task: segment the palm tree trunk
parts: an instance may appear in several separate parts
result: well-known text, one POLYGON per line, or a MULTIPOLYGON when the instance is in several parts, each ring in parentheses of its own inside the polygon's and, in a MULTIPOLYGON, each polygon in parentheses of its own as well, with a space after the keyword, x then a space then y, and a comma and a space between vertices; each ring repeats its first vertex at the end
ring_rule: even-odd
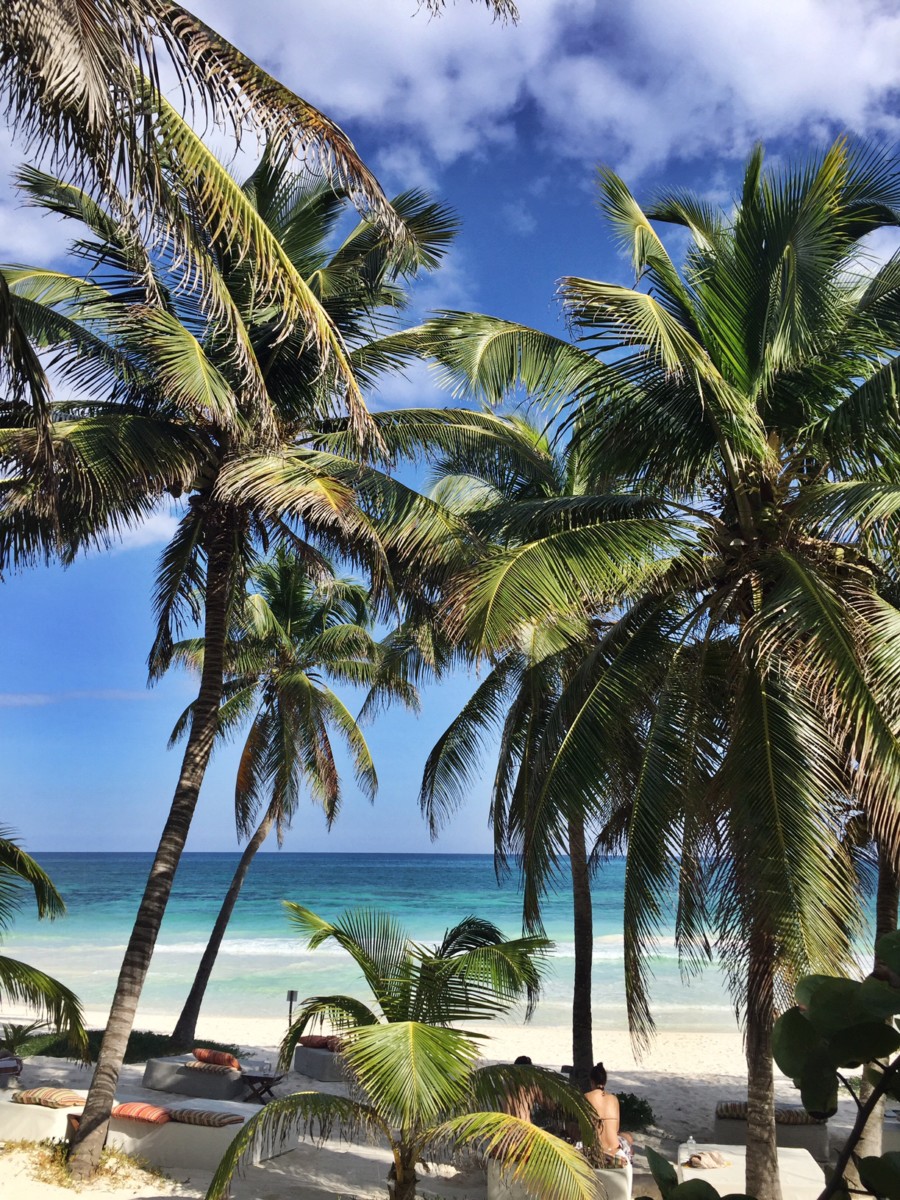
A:
POLYGON ((748 1072, 747 1156, 746 1161, 746 1193, 758 1200, 781 1200, 776 1140, 772 1043, 772 1029, 774 1021, 774 963, 769 939, 758 934, 751 934, 749 976, 753 984, 748 1002, 746 1028, 746 1055, 748 1072))
POLYGON ((572 1016, 572 1047, 573 1059, 572 1084, 583 1090, 587 1090, 593 1061, 592 1034, 592 971, 593 937, 592 903, 583 816, 568 820, 568 838, 573 897, 574 963, 574 978, 572 1016))
POLYGON ((266 839, 274 824, 275 818, 270 808, 246 845, 217 917, 213 930, 200 962, 190 991, 172 1034, 172 1049, 178 1051, 190 1049, 195 1041, 197 1023, 201 1006, 218 953, 252 860, 266 839))
POLYGON ((118 1080, 142 990, 213 745, 223 684, 225 650, 234 553, 232 531, 223 523, 210 533, 207 545, 207 571, 204 626, 205 650, 200 685, 178 783, 121 967, 113 1002, 79 1129, 73 1141, 69 1159, 70 1170, 76 1179, 88 1179, 98 1167, 118 1080))
MULTIPOLYGON (((876 919, 875 940, 896 930, 900 903, 900 877, 894 869, 891 857, 878 842, 878 876, 876 898, 876 919)), ((855 1154, 859 1157, 882 1155, 882 1139, 885 1102, 883 1098, 876 1106, 869 1118, 857 1144, 855 1154)), ((852 1159, 844 1172, 844 1178, 851 1189, 865 1191, 852 1159)), ((871 1094, 872 1086, 863 1074, 859 1090, 859 1098, 864 1104, 871 1094)), ((878 965, 877 958, 874 965, 878 965)))
POLYGON ((389 1200, 415 1200, 418 1179, 415 1169, 417 1158, 416 1153, 401 1145, 399 1152, 395 1149, 395 1161, 388 1178, 388 1194, 389 1200))

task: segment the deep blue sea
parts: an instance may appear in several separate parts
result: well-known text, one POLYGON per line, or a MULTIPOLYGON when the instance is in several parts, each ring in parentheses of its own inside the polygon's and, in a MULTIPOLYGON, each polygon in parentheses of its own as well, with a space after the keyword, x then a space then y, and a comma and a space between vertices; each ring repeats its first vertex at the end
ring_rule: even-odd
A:
MULTIPOLYGON (((351 907, 377 907, 391 912, 418 941, 438 941, 446 928, 470 913, 490 919, 513 937, 520 932, 520 895, 514 878, 498 885, 490 855, 309 854, 280 852, 257 855, 240 898, 205 1001, 205 1013, 223 1016, 284 1016, 286 989, 295 988, 301 997, 329 992, 366 993, 351 961, 343 951, 326 946, 312 953, 304 951, 286 919, 281 900, 293 900, 330 918, 351 907)), ((25 909, 4 944, 4 952, 51 972, 72 987, 89 1009, 110 1004, 120 961, 152 858, 150 854, 36 853, 67 901, 68 916, 53 922, 40 922, 25 909)), ((235 854, 188 853, 180 865, 142 1001, 143 1013, 179 1012, 237 859, 235 854)), ((734 1028, 733 1012, 716 968, 684 985, 676 961, 671 914, 665 921, 652 963, 654 1012, 660 1028, 678 1030, 734 1028)), ((595 923, 594 972, 594 1021, 597 1028, 625 1028, 621 934, 624 861, 611 859, 598 870, 593 887, 595 923)), ((534 1019, 537 1024, 558 1025, 568 1023, 573 968, 571 902, 563 883, 545 904, 546 931, 556 944, 549 977, 534 1019)))

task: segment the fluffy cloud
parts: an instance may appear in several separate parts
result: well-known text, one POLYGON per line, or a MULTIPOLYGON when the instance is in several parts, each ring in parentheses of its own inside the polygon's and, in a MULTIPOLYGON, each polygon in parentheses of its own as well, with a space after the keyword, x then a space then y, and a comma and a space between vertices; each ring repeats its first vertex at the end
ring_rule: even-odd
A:
POLYGON ((388 156, 426 153, 438 166, 512 142, 535 119, 543 134, 542 151, 595 159, 599 154, 632 171, 699 155, 743 153, 750 139, 823 133, 823 124, 866 133, 895 130, 896 64, 900 51, 900 11, 880 0, 747 0, 737 6, 702 0, 683 5, 657 0, 615 7, 607 0, 522 0, 519 26, 492 25, 482 6, 461 2, 434 21, 417 11, 414 0, 309 0, 301 6, 287 6, 280 0, 258 0, 251 23, 240 0, 199 0, 199 10, 297 90, 356 131, 375 137, 388 156))

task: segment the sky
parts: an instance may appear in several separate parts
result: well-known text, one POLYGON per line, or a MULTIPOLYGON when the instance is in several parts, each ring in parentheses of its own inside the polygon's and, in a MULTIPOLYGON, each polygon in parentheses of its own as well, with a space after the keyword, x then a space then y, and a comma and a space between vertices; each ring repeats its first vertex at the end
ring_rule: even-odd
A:
MULTIPOLYGON (((563 274, 629 282, 627 267, 597 213, 595 179, 598 164, 613 166, 642 200, 662 189, 686 186, 727 207, 752 144, 762 139, 772 161, 821 150, 840 132, 895 145, 900 117, 900 11, 892 0, 682 0, 630 0, 521 0, 518 25, 493 23, 482 4, 460 0, 436 20, 408 0, 195 0, 192 10, 344 127, 389 194, 414 186, 425 188, 455 208, 463 227, 444 267, 416 290, 413 317, 434 308, 473 308, 563 333, 554 289, 563 274)), ((148 691, 145 660, 153 632, 149 595, 157 559, 175 520, 162 511, 107 553, 93 553, 68 569, 36 568, 0 581, 0 755, 4 793, 0 817, 33 851, 155 849, 177 776, 180 754, 165 749, 169 731, 192 694, 193 680, 174 675, 148 691)), ((347 783, 342 813, 329 834, 319 811, 304 805, 284 845, 290 850, 488 852, 489 754, 481 781, 437 843, 431 843, 415 804, 425 756, 474 686, 474 676, 426 688, 420 717, 391 710, 366 731, 381 781, 372 807, 347 783)), ((67 232, 59 222, 23 209, 5 179, 26 152, 9 131, 0 132, 0 262, 50 264, 64 254, 67 232)), ((203 788, 187 849, 226 852, 236 847, 231 805, 236 753, 217 752, 203 788)), ((449 403, 424 368, 370 398, 373 407, 449 403)))

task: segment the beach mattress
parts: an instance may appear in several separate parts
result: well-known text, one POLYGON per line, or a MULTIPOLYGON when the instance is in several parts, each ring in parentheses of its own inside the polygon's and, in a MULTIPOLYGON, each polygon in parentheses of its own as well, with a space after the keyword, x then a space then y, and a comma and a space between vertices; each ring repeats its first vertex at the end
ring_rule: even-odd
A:
POLYGON ((242 1099, 247 1090, 239 1070, 226 1073, 210 1073, 190 1068, 186 1064, 195 1061, 191 1055, 148 1059, 142 1081, 142 1087, 150 1089, 205 1099, 226 1101, 242 1099))
MULTIPOLYGON (((686 1144, 679 1146, 676 1171, 680 1183, 700 1178, 717 1190, 720 1196, 731 1194, 743 1194, 745 1190, 746 1146, 740 1145, 702 1143, 695 1146, 693 1151, 718 1151, 731 1163, 727 1167, 708 1169, 695 1169, 680 1165, 690 1155, 686 1144)), ((782 1195, 785 1200, 816 1200, 825 1186, 825 1173, 807 1150, 800 1148, 779 1148, 777 1152, 782 1195)))
MULTIPOLYGON (((215 1170, 229 1145, 250 1118, 259 1112, 258 1106, 235 1103, 181 1100, 176 1107, 234 1112, 244 1118, 244 1123, 218 1127, 208 1127, 170 1122, 162 1124, 113 1118, 110 1122, 107 1145, 144 1158, 155 1166, 215 1170)), ((80 1114, 79 1108, 53 1109, 13 1103, 10 1094, 0 1095, 0 1141, 53 1139, 62 1140, 67 1136, 67 1116, 80 1114)), ((284 1149, 249 1157, 246 1161, 255 1163, 291 1149, 287 1144, 284 1149)), ((121 1096, 116 1103, 127 1103, 131 1097, 121 1096)))
POLYGON ((307 1047, 298 1045, 295 1050, 293 1062, 293 1072, 324 1082, 342 1082, 345 1078, 341 1053, 323 1049, 307 1047))
MULTIPOLYGON (((775 1105, 776 1139, 777 1147, 807 1150, 818 1161, 825 1163, 829 1158, 829 1132, 827 1122, 810 1117, 802 1107, 794 1105, 775 1105)), ((746 1112, 746 1102, 730 1101, 721 1101, 717 1103, 713 1133, 713 1142, 727 1144, 746 1143, 747 1135, 746 1112)))
MULTIPOLYGON (((494 1160, 489 1160, 487 1167, 487 1200, 533 1200, 533 1194, 526 1190, 522 1184, 516 1181, 494 1160)), ((620 1168, 594 1170, 594 1174, 602 1188, 605 1200, 630 1200, 632 1191, 633 1169, 630 1163, 620 1168)))

